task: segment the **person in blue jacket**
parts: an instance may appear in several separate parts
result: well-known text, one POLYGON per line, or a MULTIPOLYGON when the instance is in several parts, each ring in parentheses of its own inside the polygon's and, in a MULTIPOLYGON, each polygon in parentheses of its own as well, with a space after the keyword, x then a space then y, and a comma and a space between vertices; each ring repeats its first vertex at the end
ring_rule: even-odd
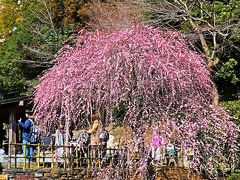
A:
MULTIPOLYGON (((22 128, 22 145, 23 143, 22 149, 24 153, 24 144, 29 144, 30 135, 30 131, 33 120, 32 122, 32 113, 33 115, 32 111, 28 110, 26 110, 25 113, 27 120, 23 123, 21 118, 18 120, 19 124, 22 128)), ((26 154, 27 158, 28 156, 29 155, 30 157, 31 158, 33 153, 33 149, 31 146, 29 149, 29 154, 28 155, 28 149, 27 145, 26 148, 27 146, 26 150, 26 154)))

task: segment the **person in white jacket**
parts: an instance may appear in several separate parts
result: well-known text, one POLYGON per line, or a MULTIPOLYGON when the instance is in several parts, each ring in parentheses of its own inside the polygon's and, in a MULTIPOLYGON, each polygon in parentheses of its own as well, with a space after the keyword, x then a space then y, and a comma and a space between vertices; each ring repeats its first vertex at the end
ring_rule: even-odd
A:
POLYGON ((64 126, 64 124, 60 124, 58 129, 56 131, 54 137, 55 135, 55 145, 57 149, 56 150, 56 158, 58 159, 62 157, 63 156, 64 148, 63 148, 65 135, 64 126))

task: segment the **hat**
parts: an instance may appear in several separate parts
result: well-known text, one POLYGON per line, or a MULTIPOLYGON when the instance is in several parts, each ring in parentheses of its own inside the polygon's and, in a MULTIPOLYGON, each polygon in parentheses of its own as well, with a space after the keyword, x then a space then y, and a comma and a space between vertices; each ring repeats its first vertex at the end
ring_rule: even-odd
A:
POLYGON ((33 114, 33 112, 29 110, 25 110, 25 113, 28 114, 33 114))

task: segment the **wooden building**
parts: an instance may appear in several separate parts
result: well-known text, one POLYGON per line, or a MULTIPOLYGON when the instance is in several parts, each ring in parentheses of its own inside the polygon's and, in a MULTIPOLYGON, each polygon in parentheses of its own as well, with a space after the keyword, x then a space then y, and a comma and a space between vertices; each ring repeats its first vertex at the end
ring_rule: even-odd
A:
MULTIPOLYGON (((9 99, 5 99, 0 101, 0 143, 2 146, 3 142, 11 143, 14 143, 21 142, 21 131, 18 125, 18 120, 21 116, 22 119, 26 119, 25 116, 25 110, 28 109, 32 110, 32 105, 31 100, 29 96, 20 96, 22 97, 18 97, 9 99)), ((9 146, 8 148, 4 147, 5 151, 8 152, 9 150, 9 146)), ((15 149, 11 149, 12 152, 15 149)))

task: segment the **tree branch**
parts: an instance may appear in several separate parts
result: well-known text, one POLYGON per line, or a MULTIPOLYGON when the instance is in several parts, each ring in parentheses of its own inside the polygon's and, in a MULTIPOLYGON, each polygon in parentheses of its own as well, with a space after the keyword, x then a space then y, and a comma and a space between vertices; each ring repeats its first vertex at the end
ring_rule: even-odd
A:
POLYGON ((26 50, 31 54, 40 59, 52 59, 53 57, 53 55, 48 53, 42 52, 41 51, 27 46, 23 44, 22 43, 22 47, 26 50))
POLYGON ((22 60, 21 62, 24 64, 30 64, 34 66, 35 67, 41 67, 48 68, 53 66, 55 64, 51 62, 34 61, 32 60, 22 60))

